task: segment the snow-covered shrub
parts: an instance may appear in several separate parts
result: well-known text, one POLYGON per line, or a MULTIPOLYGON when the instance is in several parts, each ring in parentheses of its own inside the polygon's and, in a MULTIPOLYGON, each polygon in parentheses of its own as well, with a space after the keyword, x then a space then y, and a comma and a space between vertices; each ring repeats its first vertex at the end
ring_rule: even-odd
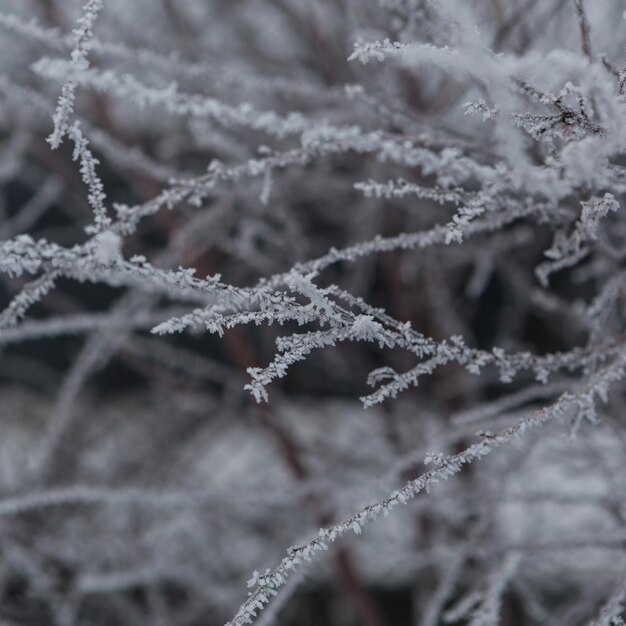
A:
POLYGON ((307 592, 318 595, 316 623, 392 624, 622 624, 626 593, 626 443, 624 381, 626 366, 626 222, 621 202, 626 192, 626 23, 620 3, 573 0, 134 0, 0 0, 0 182, 0 376, 2 380, 0 463, 0 619, 10 623, 90 624, 305 623, 307 592))

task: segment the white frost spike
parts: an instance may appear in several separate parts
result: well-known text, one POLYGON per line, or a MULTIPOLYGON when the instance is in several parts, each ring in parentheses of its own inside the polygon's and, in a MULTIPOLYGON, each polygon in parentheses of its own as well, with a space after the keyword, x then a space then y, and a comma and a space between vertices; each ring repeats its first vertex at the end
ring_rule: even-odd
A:
POLYGON ((369 315, 358 315, 354 320, 352 327, 352 331, 356 340, 374 341, 378 339, 382 330, 381 324, 375 321, 373 317, 369 315))
POLYGON ((122 241, 121 237, 109 229, 97 235, 94 240, 96 245, 95 246, 94 254, 98 262, 103 265, 108 266, 113 265, 122 260, 122 252, 121 254, 122 241))

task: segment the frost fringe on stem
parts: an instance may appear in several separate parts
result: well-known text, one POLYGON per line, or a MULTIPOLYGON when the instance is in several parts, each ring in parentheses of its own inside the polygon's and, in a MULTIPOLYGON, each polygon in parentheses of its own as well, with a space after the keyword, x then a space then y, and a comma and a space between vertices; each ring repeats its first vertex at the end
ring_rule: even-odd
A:
MULTIPOLYGON (((69 136, 74 145, 73 160, 80 162, 80 172, 89 192, 88 200, 94 212, 94 226, 90 226, 86 232, 99 233, 111 224, 104 202, 106 196, 102 182, 96 173, 96 167, 99 163, 90 150, 88 141, 82 133, 79 122, 71 122, 74 112, 76 93, 78 83, 70 78, 63 84, 56 111, 53 118, 54 128, 47 140, 53 150, 59 148, 65 136, 69 136)), ((93 34, 92 29, 99 14, 103 7, 103 0, 88 0, 83 7, 82 13, 73 32, 74 38, 74 47, 71 53, 71 66, 77 70, 87 71, 89 67, 88 53, 93 34)))
MULTIPOLYGON (((245 366, 251 378, 245 388, 259 402, 268 401, 270 384, 278 387, 272 405, 245 409, 267 416, 284 402, 277 381, 292 372, 295 385, 304 377, 290 367, 318 358, 341 386, 366 364, 362 377, 374 390, 361 398, 366 408, 406 394, 390 411, 390 419, 415 426, 414 405, 419 405, 420 438, 442 445, 426 454, 421 439, 373 466, 387 494, 424 454, 431 470, 292 550, 276 569, 252 578, 254 589, 232 624, 249 622, 281 588, 276 610, 298 587, 293 572, 338 537, 361 527, 539 424, 563 417, 572 435, 587 436, 585 426, 617 422, 623 407, 620 398, 598 411, 624 370, 624 217, 626 124, 622 51, 609 38, 593 38, 598 11, 589 17, 581 0, 518 11, 515 1, 479 6, 494 21, 476 25, 471 4, 404 0, 352 3, 344 16, 334 2, 318 2, 298 23, 299 1, 290 1, 286 20, 271 25, 281 37, 246 55, 222 39, 187 33, 198 50, 168 53, 118 41, 120 31, 103 20, 100 39, 91 32, 104 3, 86 2, 72 35, 17 13, 0 15, 2 32, 37 51, 17 73, 8 62, 0 74, 3 112, 20 127, 0 158, 0 181, 16 182, 37 192, 0 229, 0 267, 11 298, 0 315, 0 343, 8 354, 23 342, 85 334, 84 345, 53 389, 58 393, 39 442, 34 475, 56 475, 72 434, 90 420, 76 408, 98 372, 121 359, 155 387, 171 383, 182 406, 200 406, 240 407, 245 366), (67 137, 94 216, 86 234, 37 222, 49 210, 79 224, 72 184, 59 150, 44 186, 33 180, 30 134, 43 137, 59 84, 61 89, 48 142, 56 150, 67 137), (108 286, 119 296, 98 312, 67 309, 66 282, 108 286), (202 340, 171 344, 169 334, 207 330, 222 338, 241 372, 214 360, 202 340), (274 349, 253 351, 238 327, 280 327, 274 349), (493 339, 477 339, 474 319, 486 305, 494 308, 493 339), (564 39, 523 41, 551 18, 564 39), (532 328, 544 324, 558 341, 535 345, 532 328), (480 441, 454 455, 453 450, 480 426, 480 441), (24 319, 36 304, 53 311, 46 319, 24 319), (525 418, 526 411, 559 396, 560 400, 525 418), (349 342, 354 353, 323 350, 349 342), (78 90, 94 98, 77 108, 78 90), (501 311, 492 303, 493 292, 504 295, 501 311), (321 40, 302 38, 314 24, 321 40), (104 103, 107 115, 99 116, 95 101, 104 103), (212 272, 222 263, 228 279, 212 272), (461 404, 450 420, 447 407, 461 404)), ((524 569, 533 545, 491 545, 489 568, 464 599, 455 596, 467 583, 457 529, 450 533, 452 563, 436 563, 438 585, 423 621, 432 626, 447 612, 476 626, 497 623, 505 587, 523 596, 514 568, 524 569)), ((187 499, 168 490, 94 488, 76 479, 74 487, 30 492, 0 501, 0 512, 10 524, 24 512, 49 507, 71 520, 71 505, 183 505, 187 499)), ((148 565, 87 563, 76 594, 133 587, 159 595, 155 580, 180 574, 160 553, 179 544, 161 539, 148 565)), ((145 40, 159 42, 159 50, 175 50, 177 17, 211 16, 212 3, 146 3, 145 40), (171 17, 162 31, 152 30, 162 10, 171 17)), ((243 532, 276 504, 273 494, 257 488, 259 499, 213 494, 224 529, 243 532)), ((331 458, 328 476, 288 493, 299 502, 318 492, 340 510, 370 476, 349 483, 353 473, 331 458)), ((483 520, 516 496, 472 483, 471 475, 452 499, 471 536, 468 510, 483 520)), ((216 589, 184 571, 223 612, 235 605, 234 595, 222 594, 224 570, 241 577, 237 564, 216 565, 216 589)), ((589 502, 619 510, 617 489, 606 499, 549 493, 526 494, 528 502, 589 502)), ((621 591, 607 601, 597 624, 615 623, 624 603, 621 591)), ((185 539, 199 556, 197 521, 182 515, 185 539)), ((250 33, 236 2, 219 18, 250 33)), ((241 561, 265 562, 278 547, 265 540, 258 555, 242 554, 241 561)), ((283 3, 259 0, 257 18, 275 14, 283 3)), ((590 535, 558 545, 600 545, 606 538, 590 535)), ((127 8, 110 0, 112 14, 124 24, 127 8)), ((377 459, 373 441, 353 447, 377 459)), ((441 510, 443 534, 458 522, 441 510)), ((529 601, 537 623, 550 621, 536 605, 529 601)), ((283 526, 268 515, 257 526, 283 526)), ((91 467, 80 453, 69 455, 82 467, 91 467)), ((244 49, 253 37, 235 37, 244 49)), ((317 472, 327 459, 311 460, 317 472)), ((166 521, 158 532, 173 532, 166 521)))
MULTIPOLYGON (((584 406, 595 403, 596 397, 606 402, 610 386, 623 379, 626 373, 626 352, 623 348, 612 364, 597 373, 580 392, 563 394, 556 403, 540 410, 499 432, 482 434, 481 441, 454 455, 446 456, 436 453, 427 456, 425 463, 432 463, 436 466, 379 502, 368 505, 347 519, 320 530, 317 536, 309 541, 289 548, 287 554, 276 567, 261 574, 255 571, 247 586, 255 588, 226 626, 239 626, 253 622, 259 612, 265 608, 278 593, 278 589, 286 583, 291 573, 304 563, 308 563, 320 552, 328 549, 329 544, 350 532, 360 535, 364 525, 376 520, 380 515, 387 516, 398 504, 404 504, 424 491, 428 494, 436 484, 458 474, 467 465, 486 456, 499 447, 520 437, 525 433, 542 425, 549 420, 566 418, 573 409, 576 413, 584 406)), ((498 586, 486 599, 475 619, 477 624, 482 624, 485 616, 477 617, 483 613, 497 611, 496 599, 501 595, 498 586)), ((502 575, 495 579, 497 585, 504 584, 502 575)), ((517 555, 507 569, 520 559, 517 555)))

